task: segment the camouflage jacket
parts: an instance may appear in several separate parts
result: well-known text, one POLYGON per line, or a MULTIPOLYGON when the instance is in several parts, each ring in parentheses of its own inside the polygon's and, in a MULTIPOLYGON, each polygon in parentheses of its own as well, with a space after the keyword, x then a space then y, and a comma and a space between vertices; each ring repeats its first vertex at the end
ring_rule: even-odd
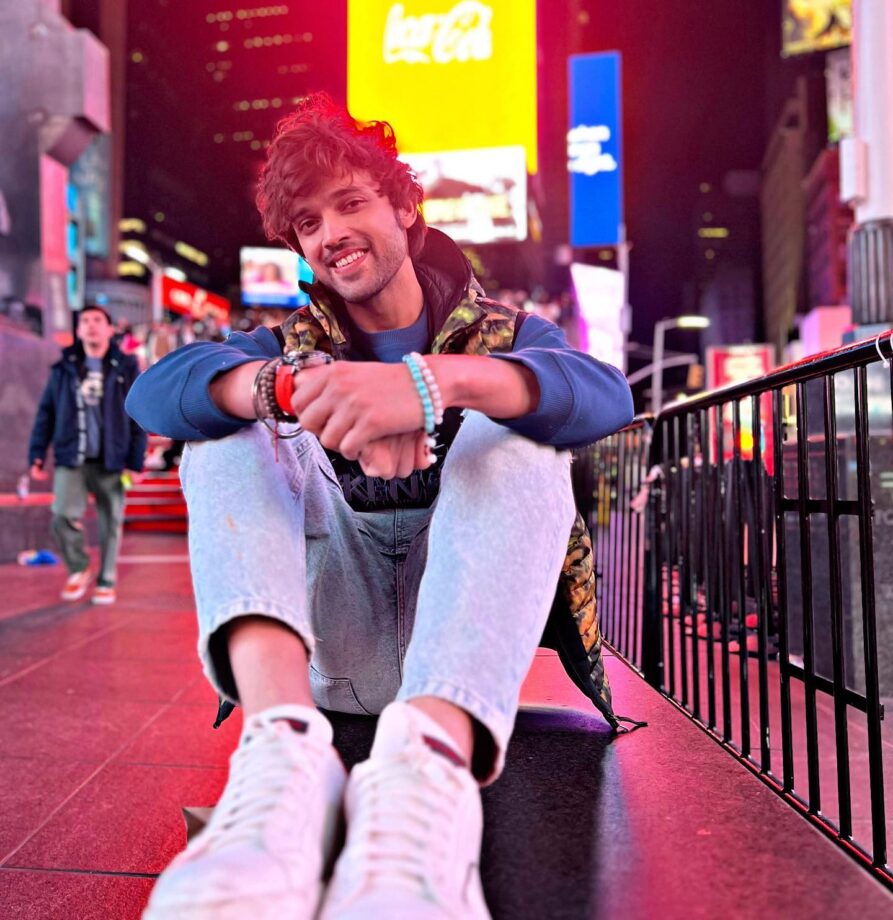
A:
MULTIPOLYGON (((429 230, 429 239, 422 256, 415 267, 437 326, 429 353, 481 355, 512 350, 516 333, 524 317, 522 312, 486 298, 458 247, 437 231, 429 230), (463 285, 444 283, 456 278, 464 266, 463 285), (444 273, 442 263, 445 259, 452 271, 444 273), (442 264, 432 266, 438 255, 442 264)), ((615 731, 621 730, 612 705, 611 692, 602 654, 602 642, 596 600, 596 577, 591 536, 579 511, 568 539, 568 549, 547 626, 540 644, 557 650, 565 670, 577 686, 596 706, 615 731)), ((312 302, 292 314, 282 325, 279 336, 284 352, 321 350, 338 359, 346 359, 349 345, 344 324, 339 322, 340 307, 329 290, 318 284, 306 287, 312 302)))

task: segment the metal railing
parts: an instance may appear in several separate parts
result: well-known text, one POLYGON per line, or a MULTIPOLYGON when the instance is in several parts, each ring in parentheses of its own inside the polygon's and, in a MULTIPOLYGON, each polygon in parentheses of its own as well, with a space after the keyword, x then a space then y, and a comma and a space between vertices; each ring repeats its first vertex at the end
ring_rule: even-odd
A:
POLYGON ((652 683, 799 810, 893 887, 887 855, 887 786, 893 791, 893 734, 884 727, 884 702, 893 702, 893 371, 883 364, 875 339, 786 366, 765 377, 664 408, 656 419, 640 418, 625 430, 576 455, 575 490, 592 530, 603 632, 609 644, 652 683))

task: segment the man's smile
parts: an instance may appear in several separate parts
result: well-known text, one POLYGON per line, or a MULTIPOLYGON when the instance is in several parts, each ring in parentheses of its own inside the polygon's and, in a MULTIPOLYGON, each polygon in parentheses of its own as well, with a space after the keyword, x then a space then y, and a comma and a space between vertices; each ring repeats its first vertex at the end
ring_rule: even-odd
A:
POLYGON ((354 248, 340 252, 335 258, 329 261, 329 267, 338 274, 351 270, 365 260, 368 250, 360 248, 354 248))

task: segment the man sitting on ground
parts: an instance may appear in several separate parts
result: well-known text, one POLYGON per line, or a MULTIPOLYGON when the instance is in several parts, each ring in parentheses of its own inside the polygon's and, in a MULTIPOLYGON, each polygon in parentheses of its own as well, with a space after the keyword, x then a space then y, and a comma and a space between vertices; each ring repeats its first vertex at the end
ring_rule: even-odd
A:
POLYGON ((258 200, 266 231, 303 255, 314 272, 310 303, 277 328, 234 334, 224 343, 194 343, 163 359, 137 382, 127 407, 145 428, 188 441, 180 469, 190 517, 190 553, 205 671, 220 695, 243 706, 245 724, 225 791, 208 825, 158 880, 146 917, 313 917, 338 918, 487 918, 478 870, 482 825, 479 785, 498 778, 515 719, 520 690, 550 613, 575 520, 568 449, 603 438, 632 419, 630 390, 620 372, 570 348, 557 326, 486 299, 455 243, 423 223, 421 187, 398 155, 387 123, 359 124, 324 95, 316 95, 280 124, 261 177, 258 200), (332 743, 332 725, 317 709, 380 715, 370 759, 347 776, 332 743), (322 888, 335 851, 342 802, 348 835, 327 891, 322 888))

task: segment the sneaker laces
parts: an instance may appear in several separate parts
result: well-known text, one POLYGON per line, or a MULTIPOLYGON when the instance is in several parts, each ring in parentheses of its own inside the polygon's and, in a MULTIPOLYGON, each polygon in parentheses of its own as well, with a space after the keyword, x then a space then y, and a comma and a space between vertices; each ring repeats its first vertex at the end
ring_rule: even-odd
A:
POLYGON ((255 725, 249 725, 242 742, 232 756, 230 775, 224 794, 217 806, 201 838, 209 851, 239 843, 253 843, 260 837, 270 815, 279 808, 283 792, 294 784, 297 777, 308 780, 311 776, 311 766, 304 757, 295 755, 306 745, 286 746, 288 740, 283 736, 291 730, 284 727, 278 728, 261 722, 255 725))
POLYGON ((449 838, 441 829, 456 818, 457 802, 461 789, 450 768, 431 763, 431 754, 408 751, 359 777, 356 788, 360 804, 357 815, 351 820, 351 848, 357 859, 355 865, 366 883, 410 890, 436 901, 436 888, 432 873, 450 863, 449 838))

